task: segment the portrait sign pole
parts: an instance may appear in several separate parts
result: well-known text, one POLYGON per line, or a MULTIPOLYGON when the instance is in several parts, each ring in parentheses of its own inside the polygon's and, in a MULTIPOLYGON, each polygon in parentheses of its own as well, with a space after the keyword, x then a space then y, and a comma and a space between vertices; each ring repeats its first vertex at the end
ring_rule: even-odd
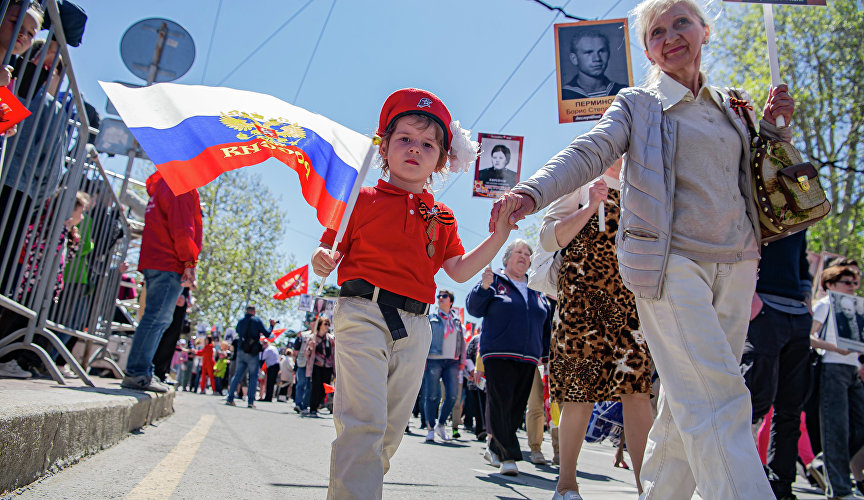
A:
MULTIPOLYGON (((763 16, 766 30, 766 34, 769 66, 771 77, 771 84, 774 88, 781 83, 774 21, 773 16, 773 4, 798 5, 811 5, 826 6, 826 0, 724 0, 728 2, 761 3, 763 7, 763 16)), ((778 127, 783 128, 787 125, 784 118, 781 116, 776 118, 776 123, 778 127)))
MULTIPOLYGON (((767 3, 763 5, 763 14, 766 30, 768 61, 770 70, 772 86, 775 87, 781 83, 779 68, 779 63, 776 40, 775 27, 773 16, 773 6, 767 3)), ((779 128, 783 128, 787 125, 783 116, 776 117, 776 124, 779 128)))

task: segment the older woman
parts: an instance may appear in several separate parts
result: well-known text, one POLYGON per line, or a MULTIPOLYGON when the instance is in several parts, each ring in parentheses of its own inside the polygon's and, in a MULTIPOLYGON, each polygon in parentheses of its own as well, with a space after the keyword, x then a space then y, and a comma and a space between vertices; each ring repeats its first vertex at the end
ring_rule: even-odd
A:
POLYGON ((494 273, 490 267, 484 271, 481 282, 472 289, 466 300, 467 311, 473 316, 483 318, 479 350, 485 371, 488 417, 485 427, 491 437, 485 458, 493 465, 500 461, 500 472, 507 475, 518 475, 518 469, 515 462, 523 458, 515 432, 521 424, 531 390, 538 364, 547 358, 551 327, 548 304, 542 293, 527 288, 527 274, 533 249, 522 239, 510 243, 506 248, 503 259, 504 269, 494 273))
POLYGON ((559 425, 560 466, 556 499, 570 492, 570 498, 578 498, 577 462, 595 401, 620 401, 623 407, 624 429, 636 479, 638 484, 645 444, 653 418, 649 395, 652 369, 647 347, 641 335, 633 293, 624 287, 617 269, 615 244, 620 212, 619 178, 621 162, 617 161, 589 187, 585 186, 554 202, 544 217, 540 233, 540 243, 546 251, 562 251, 562 263, 558 278, 558 314, 555 319, 550 354, 550 392, 552 399, 560 404, 562 413, 559 425), (606 230, 599 231, 598 205, 606 204, 606 230))
MULTIPOLYGON (((744 345, 759 256, 760 234, 758 215, 751 191, 750 140, 745 123, 733 107, 748 112, 720 88, 709 85, 707 76, 700 71, 702 48, 709 40, 710 31, 704 12, 694 0, 644 0, 634 10, 638 34, 652 68, 644 86, 623 89, 593 129, 572 142, 535 175, 517 186, 493 207, 492 220, 497 221, 499 205, 512 202, 518 206, 509 221, 517 221, 597 177, 607 165, 623 155, 620 225, 616 242, 620 274, 625 285, 635 294, 639 319, 662 385, 657 416, 649 435, 641 476, 643 498, 669 500, 689 498, 697 485, 705 499, 769 499, 773 495, 750 433, 750 397, 738 367, 744 345)), ((761 136, 790 139, 791 133, 774 125, 778 116, 791 120, 794 104, 784 85, 770 90, 760 126, 761 136)))

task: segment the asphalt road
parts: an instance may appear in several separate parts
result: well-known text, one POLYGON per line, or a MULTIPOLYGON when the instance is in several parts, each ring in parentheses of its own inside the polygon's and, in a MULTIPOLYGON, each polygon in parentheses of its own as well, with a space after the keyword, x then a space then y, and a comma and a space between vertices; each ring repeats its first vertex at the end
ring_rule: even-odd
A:
MULTIPOLYGON (((225 406, 223 398, 182 392, 177 395, 174 415, 129 437, 113 447, 43 479, 16 493, 22 499, 60 499, 127 498, 131 499, 272 498, 325 499, 328 480, 330 443, 335 436, 332 419, 325 411, 319 418, 300 418, 288 403, 258 403, 255 409, 225 406)), ((419 422, 412 419, 412 434, 406 434, 385 479, 384 498, 404 500, 417 499, 548 499, 552 497, 557 467, 519 462, 520 476, 504 477, 482 459, 484 444, 470 439, 471 434, 447 444, 426 444, 424 431, 415 430, 419 422)), ((585 499, 636 499, 636 492, 632 472, 613 468, 614 447, 587 443, 580 458, 580 488, 585 499)), ((815 490, 797 488, 798 499, 824 498, 815 490)), ((553 455, 548 435, 542 449, 549 459, 553 455)), ((524 451, 528 449, 524 433, 520 434, 524 451)))

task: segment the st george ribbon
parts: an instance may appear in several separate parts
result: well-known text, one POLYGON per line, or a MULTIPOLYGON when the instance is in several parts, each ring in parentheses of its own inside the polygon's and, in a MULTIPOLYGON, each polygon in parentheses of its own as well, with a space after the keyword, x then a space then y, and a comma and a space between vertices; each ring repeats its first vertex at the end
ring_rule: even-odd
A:
POLYGON ((327 118, 268 95, 227 88, 163 83, 141 88, 129 88, 117 83, 99 82, 127 126, 176 195, 204 186, 224 172, 260 163, 274 157, 298 173, 303 196, 307 203, 316 208, 318 221, 327 228, 337 230, 346 211, 350 214, 357 191, 371 162, 373 147, 371 139, 327 118))

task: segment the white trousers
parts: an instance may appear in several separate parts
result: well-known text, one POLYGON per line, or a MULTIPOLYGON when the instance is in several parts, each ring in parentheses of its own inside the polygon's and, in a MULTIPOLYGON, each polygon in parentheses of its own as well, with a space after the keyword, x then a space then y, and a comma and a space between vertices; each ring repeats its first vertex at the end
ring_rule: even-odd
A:
POLYGON ((336 373, 334 407, 334 421, 337 437, 332 443, 328 500, 359 499, 366 500, 382 498, 383 478, 389 468, 390 460, 400 444, 419 390, 431 341, 431 329, 427 316, 398 311, 408 333, 408 337, 393 341, 378 305, 365 298, 339 298, 333 317, 336 344, 335 363, 336 373))
POLYGON ((645 337, 660 378, 661 385, 657 416, 649 434, 641 475, 643 491, 641 500, 690 500, 696 486, 704 500, 749 500, 774 498, 759 458, 751 432, 751 408, 750 397, 739 368, 748 327, 750 306, 756 283, 757 260, 728 264, 698 262, 673 254, 669 258, 661 298, 657 300, 637 299, 636 304, 645 337))

